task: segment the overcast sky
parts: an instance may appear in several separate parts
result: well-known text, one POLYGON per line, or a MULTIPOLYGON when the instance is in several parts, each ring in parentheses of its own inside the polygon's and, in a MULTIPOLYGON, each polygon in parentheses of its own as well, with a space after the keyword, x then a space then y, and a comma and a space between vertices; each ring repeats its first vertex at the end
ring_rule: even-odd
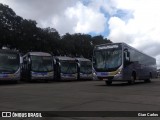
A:
POLYGON ((0 0, 1 3, 9 5, 16 13, 18 15, 23 17, 23 18, 36 20, 39 27, 53 27, 62 35, 66 33, 87 33, 93 35, 102 35, 108 38, 114 42, 124 42, 157 59, 157 63, 160 68, 160 13, 159 15, 160 9, 160 0, 0 0))

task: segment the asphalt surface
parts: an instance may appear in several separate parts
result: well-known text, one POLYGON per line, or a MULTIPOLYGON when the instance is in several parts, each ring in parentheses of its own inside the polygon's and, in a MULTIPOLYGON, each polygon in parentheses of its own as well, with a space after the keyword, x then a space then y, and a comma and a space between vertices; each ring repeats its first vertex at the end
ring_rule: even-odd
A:
MULTIPOLYGON (((57 82, 51 82, 47 83, 39 82, 29 83, 21 82, 17 84, 4 83, 0 82, 0 111, 160 111, 160 79, 153 79, 151 83, 138 82, 133 85, 129 85, 126 83, 114 83, 110 86, 106 86, 104 81, 79 81, 57 82)), ((87 119, 96 120, 96 117, 79 117, 63 118, 57 117, 59 118, 51 118, 57 120, 67 120, 71 119, 80 120, 87 119)), ((111 120, 109 119, 117 120, 121 119, 126 120, 135 120, 138 118, 124 118, 112 117, 114 118, 106 117, 98 117, 99 120, 111 120)), ((149 119, 160 120, 160 113, 158 118, 148 117, 143 118, 142 116, 137 119, 151 120, 149 119)), ((49 119, 47 118, 41 118, 44 119, 49 119)))

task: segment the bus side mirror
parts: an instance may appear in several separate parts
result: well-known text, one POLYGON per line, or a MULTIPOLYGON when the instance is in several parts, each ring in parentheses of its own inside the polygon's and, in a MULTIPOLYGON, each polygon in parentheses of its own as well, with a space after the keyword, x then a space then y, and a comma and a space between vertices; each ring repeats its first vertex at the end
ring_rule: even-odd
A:
POLYGON ((126 58, 129 63, 130 61, 130 53, 131 52, 127 51, 127 57, 126 58))
POLYGON ((29 65, 31 65, 31 58, 29 58, 28 61, 29 65))
POLYGON ((127 51, 124 51, 124 60, 126 65, 128 65, 130 62, 130 53, 127 49, 127 51))
POLYGON ((28 64, 27 63, 29 70, 31 70, 31 66, 32 62, 31 64, 31 58, 28 58, 28 61, 26 60, 28 64))
POLYGON ((56 63, 56 60, 54 58, 53 60, 53 65, 57 64, 56 63))
POLYGON ((77 63, 78 67, 80 67, 80 63, 77 63))
POLYGON ((95 63, 95 57, 93 55, 92 62, 93 66, 95 63))
POLYGON ((58 62, 58 66, 61 66, 61 64, 62 63, 58 62))

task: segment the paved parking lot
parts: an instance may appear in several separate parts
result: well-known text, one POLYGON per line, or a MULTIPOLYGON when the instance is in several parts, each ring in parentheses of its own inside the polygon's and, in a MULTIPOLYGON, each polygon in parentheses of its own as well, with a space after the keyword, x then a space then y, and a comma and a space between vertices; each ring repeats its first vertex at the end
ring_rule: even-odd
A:
MULTIPOLYGON (((134 85, 129 85, 125 83, 114 83, 110 86, 106 86, 104 81, 88 81, 56 82, 42 83, 38 82, 30 83, 22 83, 16 84, 0 83, 0 111, 160 111, 160 79, 153 79, 151 83, 147 83, 139 82, 134 85)), ((119 118, 113 118, 116 120, 119 118)), ((68 117, 64 119, 69 119, 68 117)), ((149 119, 148 117, 144 119, 149 119)), ((78 118, 81 120, 82 118, 78 118)), ((92 118, 93 120, 96 118, 92 118)))

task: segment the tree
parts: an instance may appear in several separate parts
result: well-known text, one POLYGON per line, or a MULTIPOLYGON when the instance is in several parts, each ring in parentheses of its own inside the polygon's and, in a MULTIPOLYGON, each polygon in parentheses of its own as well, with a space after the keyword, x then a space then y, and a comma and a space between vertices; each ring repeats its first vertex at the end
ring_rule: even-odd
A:
POLYGON ((111 43, 111 41, 106 38, 104 40, 103 36, 99 35, 100 36, 94 36, 92 39, 92 43, 94 46, 97 45, 102 44, 111 43))
POLYGON ((16 15, 14 11, 6 5, 4 5, 0 3, 0 27, 1 25, 0 30, 0 36, 1 40, 0 38, 1 45, 0 47, 4 46, 4 45, 8 47, 15 47, 16 44, 13 43, 17 43, 16 34, 19 32, 18 27, 19 29, 19 25, 22 21, 22 18, 16 15))
POLYGON ((91 35, 78 33, 74 34, 72 34, 66 33, 65 35, 61 36, 59 34, 56 30, 56 29, 48 27, 49 28, 41 28, 37 27, 37 25, 36 21, 32 20, 23 19, 22 17, 16 15, 16 13, 10 8, 6 5, 4 5, 0 3, 0 47, 4 46, 8 47, 12 49, 17 49, 21 52, 25 53, 29 51, 40 51, 49 52, 56 56, 59 55, 65 55, 69 56, 80 57, 82 56, 88 58, 92 58, 92 54, 94 46, 100 44, 111 43, 111 41, 106 38, 104 38, 101 35, 92 37, 91 35))

